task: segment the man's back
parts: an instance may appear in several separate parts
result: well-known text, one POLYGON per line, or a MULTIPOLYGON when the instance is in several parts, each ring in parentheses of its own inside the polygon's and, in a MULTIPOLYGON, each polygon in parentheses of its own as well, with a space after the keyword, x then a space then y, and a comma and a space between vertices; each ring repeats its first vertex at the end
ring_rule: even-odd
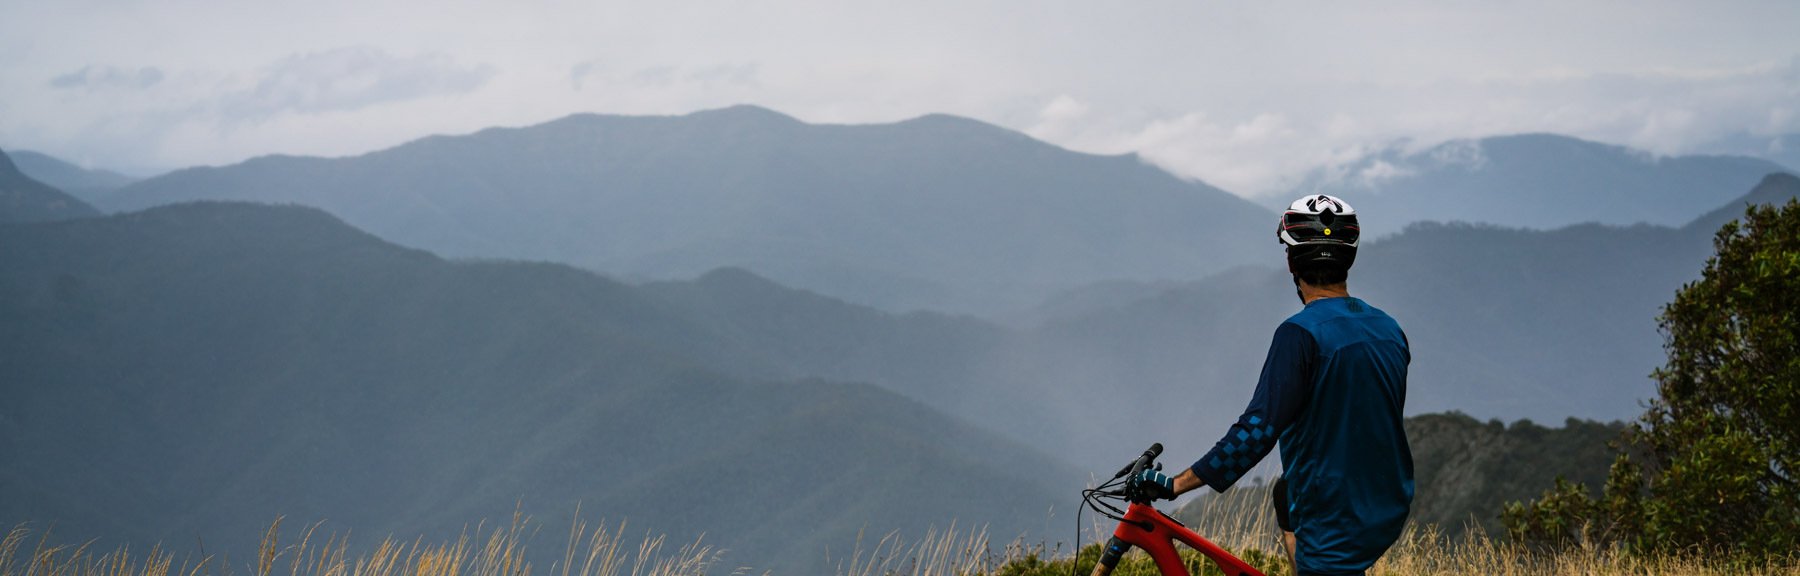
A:
POLYGON ((1282 432, 1279 441, 1289 495, 1290 513, 1298 542, 1296 562, 1305 573, 1357 572, 1371 564, 1400 536, 1414 490, 1412 461, 1403 426, 1407 366, 1411 359, 1407 339, 1396 322, 1385 313, 1353 297, 1317 299, 1287 321, 1310 334, 1316 347, 1310 394, 1294 422, 1282 432))
POLYGON ((1245 411, 1210 451, 1172 479, 1153 472, 1139 484, 1167 487, 1161 497, 1172 497, 1204 485, 1224 493, 1279 444, 1285 469, 1285 489, 1277 494, 1278 518, 1300 574, 1359 574, 1381 557, 1397 538, 1405 522, 1414 489, 1411 456, 1403 425, 1409 346, 1405 335, 1391 316, 1349 295, 1347 280, 1360 244, 1359 217, 1347 203, 1328 195, 1308 195, 1290 204, 1276 227, 1298 298, 1306 307, 1276 328, 1257 386, 1245 411))

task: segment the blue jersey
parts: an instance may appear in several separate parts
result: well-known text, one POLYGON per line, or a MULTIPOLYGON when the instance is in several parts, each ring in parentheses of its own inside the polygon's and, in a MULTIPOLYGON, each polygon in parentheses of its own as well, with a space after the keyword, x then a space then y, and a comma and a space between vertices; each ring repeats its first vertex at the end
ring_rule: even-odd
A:
POLYGON ((1208 485, 1222 493, 1279 444, 1287 485, 1290 521, 1297 535, 1296 562, 1302 574, 1355 574, 1367 569, 1400 536, 1414 491, 1413 466, 1402 420, 1410 351, 1405 334, 1390 316, 1354 297, 1316 299, 1277 328, 1256 391, 1246 411, 1214 448, 1190 468, 1208 485))

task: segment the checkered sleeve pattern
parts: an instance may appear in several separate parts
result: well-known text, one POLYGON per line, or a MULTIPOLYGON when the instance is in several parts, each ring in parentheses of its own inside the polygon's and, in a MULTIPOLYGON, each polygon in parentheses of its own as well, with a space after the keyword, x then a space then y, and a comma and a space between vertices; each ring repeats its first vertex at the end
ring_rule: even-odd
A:
POLYGON ((1311 391, 1312 367, 1317 351, 1312 335, 1295 324, 1285 323, 1277 329, 1255 393, 1245 412, 1207 454, 1194 463, 1191 469, 1200 479, 1217 491, 1223 492, 1246 474, 1276 447, 1278 438, 1303 409, 1311 391))
POLYGON ((1273 424, 1259 416, 1247 415, 1238 421, 1205 457, 1195 464, 1195 473, 1216 490, 1221 492, 1233 484, 1272 451, 1276 444, 1277 434, 1273 424))

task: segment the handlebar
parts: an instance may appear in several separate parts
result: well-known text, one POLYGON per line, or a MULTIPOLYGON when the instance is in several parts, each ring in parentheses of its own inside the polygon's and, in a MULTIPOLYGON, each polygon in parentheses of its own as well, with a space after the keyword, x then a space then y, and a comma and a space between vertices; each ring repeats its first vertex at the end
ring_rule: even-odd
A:
POLYGON ((1119 470, 1113 477, 1114 480, 1129 474, 1134 477, 1140 472, 1151 465, 1154 461, 1163 451, 1163 446, 1159 443, 1153 443, 1144 453, 1130 464, 1119 470))
POLYGON ((1114 474, 1110 480, 1097 487, 1083 490, 1082 495, 1087 507, 1111 518, 1122 521, 1125 511, 1104 502, 1103 499, 1120 499, 1136 504, 1148 504, 1154 501, 1154 497, 1148 494, 1138 486, 1137 475, 1153 465, 1164 449, 1161 443, 1154 443, 1138 457, 1114 474))

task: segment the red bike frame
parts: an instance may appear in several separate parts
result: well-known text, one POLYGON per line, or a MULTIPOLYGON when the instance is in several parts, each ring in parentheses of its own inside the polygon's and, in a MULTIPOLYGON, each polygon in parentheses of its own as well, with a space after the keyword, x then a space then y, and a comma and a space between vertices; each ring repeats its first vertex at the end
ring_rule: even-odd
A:
MULTIPOLYGON (((1153 558, 1163 576, 1190 576, 1174 545, 1177 540, 1195 549, 1211 560, 1228 576, 1265 576, 1261 572, 1148 504, 1134 503, 1130 504, 1107 546, 1135 546, 1144 550, 1153 558)), ((1096 563, 1092 576, 1108 576, 1114 568, 1103 561, 1096 563)), ((1102 549, 1103 558, 1109 551, 1102 549)), ((1116 552, 1121 555, 1125 550, 1121 549, 1116 552)))

